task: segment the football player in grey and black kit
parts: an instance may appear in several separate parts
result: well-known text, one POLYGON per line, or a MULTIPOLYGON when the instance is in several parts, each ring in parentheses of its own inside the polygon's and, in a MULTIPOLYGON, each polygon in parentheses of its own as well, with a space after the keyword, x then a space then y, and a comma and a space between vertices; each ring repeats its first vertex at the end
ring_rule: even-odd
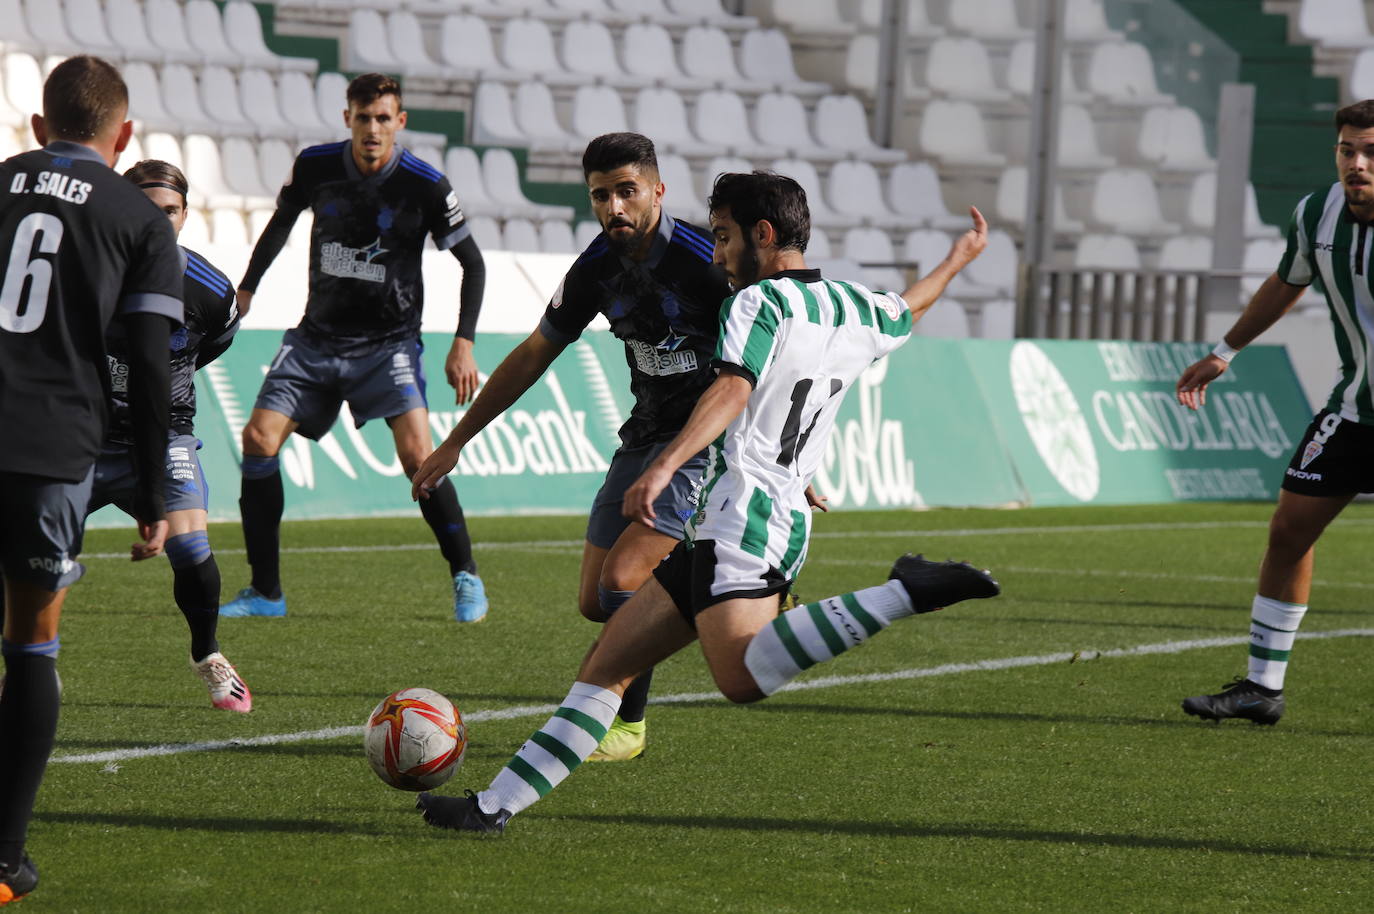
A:
MULTIPOLYGON (((185 265, 183 282, 185 321, 170 337, 170 435, 163 477, 169 532, 164 548, 173 569, 173 596, 191 631, 190 661, 193 670, 207 686, 213 707, 239 712, 252 710, 251 694, 233 666, 221 655, 216 637, 221 575, 209 544, 207 527, 208 489, 197 452, 201 444, 194 434, 196 403, 194 374, 229 348, 240 323, 232 281, 195 252, 183 247, 179 250, 185 265)), ((127 512, 132 512, 133 478, 131 456, 132 433, 127 388, 127 341, 123 327, 116 325, 110 331, 108 342, 111 377, 111 424, 95 473, 90 512, 112 503, 127 512)), ((178 235, 186 220, 188 183, 180 168, 161 160, 143 160, 124 173, 165 214, 178 235)))
POLYGON ((77 562, 93 471, 105 432, 109 386, 105 335, 116 316, 126 331, 129 359, 128 380, 137 484, 132 504, 142 539, 130 548, 135 561, 160 554, 167 531, 161 482, 167 444, 169 390, 168 335, 182 320, 182 274, 172 226, 142 192, 110 170, 132 134, 126 86, 115 67, 97 58, 78 55, 54 67, 43 88, 43 114, 32 117, 32 129, 42 148, 0 162, 0 263, 5 264, 0 293, 0 479, 0 563, 3 567, 6 610, 2 643, 6 680, 0 699, 0 905, 21 897, 37 886, 38 872, 24 851, 29 820, 56 731, 59 699, 56 666, 60 612, 68 589, 85 571, 77 562))
MULTIPOLYGON (((288 333, 265 378, 243 437, 241 512, 252 582, 219 611, 221 617, 286 615, 279 571, 279 530, 284 500, 278 453, 292 431, 317 440, 329 430, 345 400, 357 424, 383 417, 391 428, 401 466, 409 479, 433 449, 421 362, 422 250, 427 235, 457 258, 463 268, 458 325, 445 370, 460 405, 476 393, 477 373, 471 350, 485 283, 484 261, 447 179, 431 166, 395 144, 395 133, 407 123, 398 82, 376 72, 356 77, 348 86, 345 118, 352 140, 307 148, 299 154, 278 198, 277 210, 260 237, 238 291, 239 311, 246 315, 261 278, 286 241, 297 216, 309 207, 314 217, 310 256, 309 295, 302 322, 288 333)), ((455 488, 447 480, 421 508, 452 574, 455 619, 478 622, 487 612, 487 598, 472 557, 471 543, 455 488)))
MULTIPOLYGON (((684 463, 660 497, 654 528, 630 524, 620 511, 624 492, 679 430, 715 374, 710 366, 719 333, 719 307, 731 292, 723 272, 713 264, 710 231, 662 212, 663 192, 653 142, 638 133, 612 133, 595 138, 586 146, 582 163, 591 203, 603 230, 575 262, 549 304, 538 328, 496 368, 475 402, 413 480, 413 493, 423 499, 431 486, 443 486, 465 443, 522 395, 598 314, 605 314, 616 337, 624 341, 634 407, 620 431, 621 442, 590 511, 580 577, 579 606, 584 617, 604 623, 645 580, 684 535, 684 524, 694 511, 706 462, 705 451, 684 463)), ((641 755, 646 743, 644 714, 652 673, 650 669, 628 688, 620 711, 591 761, 625 761, 641 755)))

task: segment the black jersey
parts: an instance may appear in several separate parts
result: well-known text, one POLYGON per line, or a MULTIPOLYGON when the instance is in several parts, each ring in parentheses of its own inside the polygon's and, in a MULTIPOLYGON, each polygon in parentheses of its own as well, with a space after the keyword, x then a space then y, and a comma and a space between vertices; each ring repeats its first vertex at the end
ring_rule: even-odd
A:
POLYGON ((309 207, 314 215, 309 266, 309 295, 300 329, 324 350, 340 355, 358 355, 419 335, 423 302, 422 253, 426 236, 433 236, 437 249, 448 250, 471 233, 450 183, 443 174, 398 145, 379 174, 363 177, 352 158, 351 140, 306 148, 296 157, 291 176, 277 197, 278 212, 297 214, 309 207))
POLYGON ((181 269, 173 230, 167 217, 134 185, 117 175, 90 147, 60 142, 0 162, 0 263, 6 264, 0 296, 0 451, 0 470, 75 482, 82 480, 99 454, 106 423, 108 386, 105 335, 115 313, 150 312, 180 322, 183 318, 181 269))
MULTIPOLYGON (((180 251, 183 263, 184 322, 170 334, 170 432, 181 435, 193 435, 196 407, 195 372, 228 349, 240 324, 234 288, 227 276, 193 251, 183 247, 180 251)), ((116 444, 131 445, 133 439, 128 394, 128 363, 123 328, 116 323, 111 326, 107 340, 111 390, 111 421, 106 440, 116 444)))
POLYGON ((619 433, 624 446, 633 447, 668 440, 681 430, 702 392, 716 377, 711 365, 719 332, 719 309, 731 292, 722 270, 711 264, 713 244, 709 231, 662 213, 648 259, 640 264, 614 253, 604 233, 597 237, 572 266, 546 309, 540 329, 551 340, 565 344, 575 340, 599 312, 605 315, 615 336, 624 342, 635 405, 619 433))

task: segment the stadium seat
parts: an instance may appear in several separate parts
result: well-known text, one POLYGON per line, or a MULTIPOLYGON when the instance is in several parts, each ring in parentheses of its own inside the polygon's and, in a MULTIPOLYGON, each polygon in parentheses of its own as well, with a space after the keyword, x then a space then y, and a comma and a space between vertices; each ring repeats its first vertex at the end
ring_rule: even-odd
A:
POLYGON ((814 260, 828 260, 832 258, 833 252, 828 233, 814 226, 810 230, 808 245, 805 252, 808 262, 814 260))
POLYGON ((560 64, 551 31, 546 23, 538 19, 527 16, 509 20, 503 29, 498 50, 498 57, 506 69, 534 73, 551 85, 566 86, 582 86, 591 84, 595 80, 591 76, 570 72, 560 64))
POLYGON ((551 254, 575 254, 579 252, 570 223, 564 220, 551 220, 542 221, 539 226, 539 250, 544 253, 551 254))
POLYGON ((511 152, 507 149, 497 147, 488 149, 484 152, 481 159, 485 186, 490 196, 505 208, 509 216, 542 219, 548 218, 570 220, 574 214, 571 207, 538 204, 528 199, 521 187, 518 166, 511 152))
POLYGON ((1178 232, 1180 225, 1165 220, 1161 211, 1157 187, 1151 175, 1142 169, 1109 169, 1098 176, 1093 186, 1091 208, 1092 222, 1116 232, 1132 235, 1168 235, 1178 232))
POLYGON ((858 262, 863 270, 864 284, 873 289, 903 291, 909 284, 900 269, 893 265, 899 261, 887 231, 871 227, 856 227, 845 232, 842 253, 845 258, 858 262))
POLYGON ((1087 108, 1076 104, 1063 104, 1060 109, 1058 142, 1059 166, 1071 170, 1076 169, 1098 171, 1115 166, 1117 160, 1101 152, 1093 120, 1087 108))
POLYGON ((1297 32, 1301 37, 1330 47, 1351 48, 1363 48, 1374 44, 1374 35, 1370 34, 1369 21, 1362 0, 1301 0, 1297 17, 1297 32))
POLYGON ((253 199, 244 201, 243 209, 271 208, 277 188, 266 184, 260 175, 257 151, 253 143, 244 138, 231 137, 225 139, 220 148, 220 162, 226 187, 229 192, 253 199))
POLYGON ((148 31, 143 6, 138 0, 103 0, 106 24, 112 40, 122 50, 122 54, 126 59, 153 62, 162 62, 168 60, 168 56, 151 38, 148 31))
POLYGON ((432 58, 427 49, 424 38, 424 30, 415 14, 407 10, 397 10, 386 14, 387 35, 392 55, 400 62, 400 72, 411 78, 443 79, 448 75, 444 66, 432 58))
POLYGON ((360 72, 379 71, 403 73, 406 65, 398 60, 391 48, 386 20, 376 8, 353 8, 351 12, 344 42, 342 48, 349 69, 360 72))
POLYGON ((1185 271, 1210 270, 1212 265, 1212 241, 1209 237, 1182 235, 1166 239, 1161 246, 1158 255, 1158 265, 1160 269, 1185 271))
POLYGON ((948 4, 946 15, 948 28, 951 32, 964 34, 987 40, 1011 42, 1027 37, 1030 30, 1019 24, 1016 0, 959 0, 948 4))
POLYGON ((702 79, 718 86, 732 86, 741 84, 743 80, 736 63, 734 52, 729 36, 719 27, 701 25, 689 28, 682 37, 681 64, 683 71, 690 77, 702 79))
POLYGON ((238 83, 240 100, 245 103, 245 115, 249 113, 259 135, 280 137, 293 135, 296 129, 283 115, 278 102, 279 94, 277 85, 272 76, 267 70, 255 67, 246 67, 240 72, 238 83))
POLYGON ((915 85, 926 88, 945 97, 978 103, 1009 101, 1009 92, 998 86, 994 80, 992 63, 984 43, 974 38, 949 36, 935 40, 929 48, 923 73, 917 73, 915 67, 908 66, 908 75, 915 85))
POLYGON ((243 65, 262 67, 272 70, 293 70, 312 73, 318 68, 318 61, 310 58, 277 55, 268 48, 264 40, 261 17, 255 5, 247 0, 229 0, 223 7, 223 25, 227 43, 238 54, 243 65))
POLYGON ((983 303, 980 309, 977 336, 982 339, 1013 339, 1015 335, 1016 303, 1008 298, 983 303))
POLYGON ((185 159, 183 154, 181 142, 172 134, 159 131, 147 132, 143 138, 144 154, 147 158, 161 160, 167 162, 185 170, 185 159))
POLYGON ((832 89, 827 83, 803 80, 796 72, 792 57, 791 47, 784 32, 776 29, 753 29, 744 33, 741 40, 739 56, 743 75, 758 87, 770 87, 808 97, 816 97, 832 89))
MULTIPOLYGON (((1016 97, 1028 99, 1034 90, 1035 40, 1029 38, 1018 41, 1011 47, 1008 58, 1005 81, 1007 89, 1016 97)), ((1066 54, 1062 61, 1059 88, 1060 103, 1085 103, 1091 99, 1090 95, 1082 90, 1077 84, 1071 64, 1070 56, 1066 54)))
MULTIPOLYGON (((993 215, 996 221, 1020 230, 1024 229, 1027 209, 1028 173, 1025 166, 1014 166, 1004 170, 999 177, 993 210, 993 215)), ((1084 223, 1069 217, 1065 204, 1062 186, 1056 184, 1054 196, 1054 212, 1053 227, 1056 232, 1064 234, 1076 234, 1084 231, 1084 223)))
POLYGON ((211 208, 210 213, 210 233, 213 242, 216 246, 242 250, 250 244, 247 224, 242 210, 235 208, 211 208))
POLYGON ((886 198, 896 212, 914 220, 919 224, 941 229, 962 230, 971 226, 971 220, 967 213, 952 213, 945 204, 937 172, 927 162, 904 162, 894 165, 888 177, 888 192, 886 198))
POLYGON ((712 89, 698 95, 693 117, 693 131, 701 140, 727 148, 735 155, 759 158, 778 157, 786 154, 785 148, 755 138, 743 101, 739 95, 728 89, 712 89))
POLYGON ((792 33, 815 33, 829 36, 854 32, 855 27, 844 15, 843 0, 773 0, 769 5, 770 21, 792 33))
POLYGON ((1155 106, 1146 111, 1140 122, 1138 136, 1138 154, 1141 160, 1160 171, 1198 172, 1215 170, 1216 163, 1207 152, 1202 121, 1195 110, 1181 106, 1155 106))
POLYGON ((602 230, 600 223, 594 220, 582 220, 577 223, 574 230, 574 239, 576 248, 579 253, 587 248, 601 234, 602 230))
MULTIPOLYGON (((1204 172, 1193 179, 1189 188, 1185 222, 1189 227, 1209 233, 1215 224, 1216 172, 1204 172)), ((1246 192, 1244 233, 1247 238, 1273 238, 1280 230, 1264 223, 1259 213, 1254 184, 1247 182, 1246 192)))
POLYGON ((629 18, 657 22, 667 25, 682 25, 688 21, 669 10, 662 0, 605 0, 610 8, 629 18))
POLYGON ((887 204, 878 173, 871 163, 855 160, 846 160, 835 163, 830 170, 826 184, 826 198, 831 201, 837 211, 856 217, 866 224, 886 229, 908 230, 921 224, 919 219, 894 212, 887 204))
POLYGON ((584 145, 580 138, 574 136, 563 128, 557 114, 552 92, 544 83, 533 80, 522 82, 516 87, 513 100, 515 123, 520 133, 525 137, 533 153, 556 149, 561 153, 580 153, 584 145))
POLYGON ((178 236, 178 243, 194 250, 203 250, 211 244, 211 232, 205 213, 200 209, 192 207, 187 210, 187 218, 178 236))
POLYGON ((83 52, 106 56, 116 60, 126 56, 125 49, 118 47, 108 30, 103 4, 98 0, 66 0, 62 7, 65 11, 68 30, 83 52))
POLYGON ((1073 257, 1074 267, 1082 269, 1113 269, 1140 270, 1141 262, 1139 251, 1134 241, 1124 235, 1112 234, 1090 234, 1082 235, 1076 246, 1073 257))
POLYGON ((812 135, 808 123, 807 112, 801 100, 795 95, 778 92, 769 92, 760 96, 755 104, 754 115, 754 126, 759 136, 766 137, 769 143, 787 147, 790 157, 807 159, 815 162, 833 162, 845 157, 847 152, 820 146, 812 135))
POLYGON ((480 160, 475 150, 467 146, 450 146, 445 155, 445 172, 458 197, 461 208, 468 217, 486 215, 500 215, 503 210, 501 205, 488 194, 480 160))
MULTIPOLYGON (((993 256, 999 262, 984 274, 995 282, 982 284, 969 273, 972 264, 952 279, 947 288, 947 293, 958 298, 984 300, 1009 294, 1014 290, 1015 260, 1015 247, 1003 231, 993 256), (1011 258, 1012 284, 1006 288, 1005 269, 1008 250, 1011 258)), ((903 240, 901 260, 914 266, 914 276, 925 276, 945 258, 953 241, 949 234, 935 229, 919 229, 908 233, 903 240)), ((976 259, 980 261, 990 252, 986 251, 976 259)), ((993 246, 990 232, 989 247, 993 246)))
POLYGON ((0 0, 0 47, 8 49, 37 49, 37 43, 27 28, 21 0, 0 0))
POLYGON ((692 180, 692 170, 686 159, 680 155, 671 153, 667 154, 659 153, 658 159, 660 181, 666 186, 662 205, 669 213, 701 225, 706 220, 706 203, 697 193, 692 180))
POLYGON ((190 134, 183 138, 184 168, 191 190, 189 198, 193 206, 202 206, 211 210, 220 208, 240 210, 244 208, 243 195, 234 192, 227 184, 218 141, 210 136, 198 134, 190 134))
POLYGON ((70 55, 80 50, 80 46, 68 31, 61 0, 23 0, 22 11, 23 20, 27 25, 27 31, 36 45, 35 50, 41 49, 45 54, 70 55))
POLYGON ((467 224, 477 245, 483 250, 492 251, 505 250, 504 241, 499 223, 496 219, 486 216, 476 216, 467 218, 467 224))
POLYGON ((144 7, 146 28, 153 43, 159 48, 165 61, 196 65, 202 62, 202 56, 191 42, 186 26, 183 8, 176 0, 146 0, 144 7))
POLYGON ((499 82, 484 81, 478 83, 474 91, 471 113, 472 142, 480 145, 526 146, 535 138, 526 135, 516 121, 513 102, 509 88, 499 82))
POLYGON ((179 130, 184 133, 217 134, 221 132, 220 122, 207 114, 201 100, 198 81, 190 68, 183 64, 168 64, 162 69, 161 80, 165 107, 177 123, 179 130))
POLYGON ((187 32, 193 47, 200 52, 204 61, 228 67, 244 66, 243 57, 228 44, 221 13, 212 0, 186 0, 185 11, 187 32))
POLYGON ((442 148, 436 144, 424 142, 409 142, 402 145, 423 162, 442 172, 445 164, 445 156, 442 148))
MULTIPOLYGON (((961 272, 960 276, 977 286, 995 292, 987 297, 1007 297, 1015 294, 1017 288, 1018 270, 1018 255, 1016 245, 1010 234, 1000 229, 994 228, 989 230, 987 248, 961 272)), ((955 290, 954 295, 968 298, 955 290)))
POLYGON ((961 303, 951 298, 941 297, 933 306, 924 313, 914 325, 913 333, 923 337, 962 339, 972 336, 971 324, 967 311, 961 303))
POLYGON ((130 117, 140 122, 145 129, 175 129, 177 123, 164 104, 160 78, 151 64, 139 61, 132 61, 123 65, 121 71, 129 92, 130 104, 130 117))
POLYGON ((310 77, 303 72, 282 72, 277 83, 279 107, 283 115, 299 135, 318 139, 341 136, 344 129, 340 112, 335 111, 328 122, 322 119, 315 87, 310 77))
POLYGON ((121 154, 117 167, 123 169, 146 158, 142 141, 136 131, 130 135, 129 143, 121 154))
POLYGON ((344 136, 347 129, 343 119, 343 113, 347 108, 347 94, 348 78, 341 73, 331 72, 319 73, 315 81, 315 93, 317 110, 321 119, 326 125, 337 131, 339 136, 344 136))
POLYGON ((1147 47, 1138 43, 1127 41, 1111 41, 1094 45, 1089 58, 1085 88, 1094 95, 1102 97, 1113 104, 1147 106, 1173 103, 1173 99, 1159 91, 1155 78, 1153 62, 1147 47))
POLYGON ((626 89, 642 84, 642 80, 627 73, 620 65, 614 41, 608 28, 602 22, 588 19, 579 19, 568 23, 563 29, 559 42, 560 56, 564 70, 590 78, 600 83, 626 89))
POLYGON ((926 106, 921 122, 918 139, 919 150, 924 156, 936 159, 943 165, 949 167, 970 166, 1001 166, 1006 164, 1006 156, 992 151, 984 122, 977 107, 967 102, 936 100, 926 106))
POLYGON ((219 128, 217 132, 223 135, 250 135, 260 132, 255 124, 249 120, 240 101, 239 87, 232 73, 224 67, 212 65, 203 67, 200 72, 199 84, 203 109, 209 113, 219 128))
POLYGON ((657 148, 693 158, 704 159, 727 152, 727 147, 702 142, 693 133, 689 125, 686 105, 681 95, 675 89, 660 87, 645 87, 635 95, 632 126, 635 131, 652 138, 657 148))
POLYGON ((552 8, 569 14, 594 18, 600 21, 606 21, 608 17, 612 17, 616 14, 608 7, 605 0, 548 0, 552 8))
MULTIPOLYGON (((909 39, 922 39, 929 40, 946 34, 944 27, 932 23, 928 10, 926 0, 907 0, 907 15, 906 30, 909 39)), ((851 0, 851 15, 863 31, 872 31, 880 29, 882 25, 881 13, 883 0, 851 0)))
POLYGON ((704 22, 711 25, 735 28, 751 28, 757 25, 757 20, 748 16, 736 16, 727 12, 722 8, 720 0, 664 0, 666 8, 675 15, 695 22, 704 22))
POLYGON ((1256 292, 1265 279, 1276 271, 1286 251, 1286 240, 1269 238, 1249 240, 1245 245, 1242 268, 1245 274, 1241 279, 1240 283, 1243 296, 1247 300, 1256 292))
POLYGON ((273 198, 290 176, 295 158, 293 148, 282 139, 266 139, 256 144, 258 173, 264 188, 273 198))
POLYGON ((672 38, 668 31, 657 23, 631 23, 626 29, 621 40, 622 58, 625 70, 631 76, 642 82, 648 81, 683 91, 700 91, 712 85, 707 79, 687 76, 678 65, 672 38))
POLYGON ((629 123, 621 96, 616 90, 604 85, 584 85, 577 88, 572 101, 571 130, 574 136, 591 138, 605 133, 629 131, 629 123))
POLYGON ((523 252, 539 252, 541 248, 539 233, 533 222, 524 218, 510 218, 505 221, 502 227, 502 239, 505 250, 523 252))
MULTIPOLYGON (((876 33, 862 32, 851 37, 846 48, 841 82, 845 89, 872 97, 876 89, 880 56, 879 37, 876 33)), ((912 55, 907 55, 901 63, 906 72, 903 94, 906 101, 916 101, 928 98, 932 92, 920 81, 923 76, 912 55)))
POLYGON ((527 72, 506 67, 497 56, 490 28, 484 19, 470 13, 445 15, 440 24, 439 53, 442 61, 456 78, 492 80, 507 82, 518 82, 530 76, 527 72))
POLYGON ((816 104, 814 132, 821 146, 843 151, 857 158, 878 163, 891 163, 905 160, 907 156, 904 151, 879 147, 871 137, 866 115, 860 101, 852 95, 832 95, 821 97, 816 104))
POLYGON ((805 191, 812 224, 825 229, 846 230, 860 225, 861 221, 857 217, 834 210, 827 202, 822 192, 822 183, 814 167, 809 161, 796 159, 778 159, 770 162, 769 169, 778 174, 790 177, 797 181, 805 191))
MULTIPOLYGON (((719 175, 726 173, 747 173, 753 170, 754 166, 749 160, 739 156, 728 155, 714 157, 707 162, 705 167, 699 171, 700 178, 698 185, 700 199, 706 201, 713 189, 715 180, 719 175)), ((813 166, 812 171, 813 178, 815 174, 813 166)), ((815 182, 819 187, 819 178, 815 182)))

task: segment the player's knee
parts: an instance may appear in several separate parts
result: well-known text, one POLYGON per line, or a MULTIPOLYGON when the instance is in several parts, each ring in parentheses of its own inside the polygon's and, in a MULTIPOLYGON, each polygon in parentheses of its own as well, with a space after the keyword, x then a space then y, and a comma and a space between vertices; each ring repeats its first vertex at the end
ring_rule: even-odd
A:
POLYGON ((768 696, 758 686, 746 669, 732 670, 725 671, 713 671, 716 684, 723 696, 732 703, 741 704, 747 704, 759 701, 768 696))
POLYGON ((601 606, 599 600, 594 596, 588 599, 585 595, 579 599, 579 611, 583 617, 591 621, 599 623, 604 623, 608 618, 601 606))
POLYGON ((280 444, 272 433, 251 422, 244 426, 242 434, 242 454, 247 455, 265 457, 272 457, 277 454, 280 444))

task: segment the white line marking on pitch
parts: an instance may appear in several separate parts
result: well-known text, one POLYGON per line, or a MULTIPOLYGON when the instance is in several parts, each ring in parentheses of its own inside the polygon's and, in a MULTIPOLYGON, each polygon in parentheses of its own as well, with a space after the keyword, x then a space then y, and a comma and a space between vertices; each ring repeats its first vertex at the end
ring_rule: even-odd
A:
MULTIPOLYGON (((880 673, 815 678, 785 685, 778 693, 816 690, 848 685, 924 678, 970 672, 991 671, 1109 658, 1181 653, 1190 650, 1248 644, 1249 636, 1223 637, 1139 645, 1127 648, 1070 652, 1002 658, 880 673)), ((106 763, 195 752, 329 740, 347 736, 361 736, 362 726, 354 725, 238 739, 167 745, 51 757, 50 763, 106 763)), ((463 716, 467 723, 548 716, 558 709, 557 705, 545 704, 475 712, 463 716)), ((1374 637, 1374 629, 1359 628, 1296 634, 1298 640, 1318 640, 1348 637, 1374 637)), ((666 704, 724 700, 717 691, 660 696, 650 699, 650 704, 666 704)))

